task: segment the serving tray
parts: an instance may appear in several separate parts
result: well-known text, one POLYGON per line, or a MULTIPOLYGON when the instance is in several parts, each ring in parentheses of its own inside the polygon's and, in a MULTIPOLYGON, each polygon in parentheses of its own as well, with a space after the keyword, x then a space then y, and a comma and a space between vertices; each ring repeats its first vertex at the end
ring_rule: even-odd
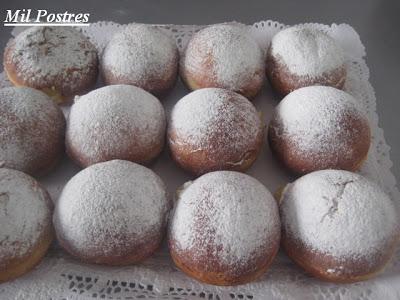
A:
MULTIPOLYGON (((400 248, 384 273, 373 279, 360 283, 340 285, 320 281, 307 275, 287 258, 284 253, 280 253, 267 273, 258 280, 249 284, 232 287, 218 287, 200 283, 188 277, 176 268, 169 256, 165 242, 160 250, 152 257, 138 265, 125 267, 110 267, 82 264, 64 252, 55 242, 42 263, 31 272, 20 278, 11 282, 0 284, 0 299, 7 299, 225 299, 400 299, 400 248)), ((365 49, 356 31, 347 24, 334 24, 330 26, 319 24, 308 24, 327 32, 344 48, 348 77, 344 89, 358 99, 367 112, 372 130, 372 144, 367 160, 359 172, 377 182, 390 196, 396 203, 400 204, 400 194, 394 177, 390 170, 392 163, 389 156, 390 147, 385 142, 383 130, 379 127, 374 90, 369 82, 369 71, 365 61, 365 49)), ((262 152, 253 166, 247 173, 255 177, 273 191, 293 179, 273 157, 265 140, 262 152)), ((185 182, 194 179, 177 167, 170 158, 166 148, 159 158, 149 166, 164 180, 172 197, 176 189, 185 182)), ((80 170, 66 156, 54 172, 40 180, 47 188, 54 201, 56 201, 65 183, 80 170)), ((101 21, 79 29, 95 44, 100 54, 112 35, 125 26, 113 22, 101 21)), ((287 26, 274 21, 261 21, 248 26, 248 34, 252 35, 263 48, 267 49, 272 36, 287 26)), ((265 123, 268 124, 274 107, 280 100, 267 82, 253 103, 263 114, 265 123)), ((157 25, 175 38, 180 51, 184 48, 192 34, 204 26, 191 25, 157 25)), ((175 103, 189 92, 179 80, 172 92, 165 98, 161 100, 168 114, 175 103)), ((3 71, 0 75, 0 87, 11 85, 3 71)), ((11 32, 14 36, 25 28, 17 27, 11 32)), ((69 108, 64 106, 63 111, 67 116, 69 108)))

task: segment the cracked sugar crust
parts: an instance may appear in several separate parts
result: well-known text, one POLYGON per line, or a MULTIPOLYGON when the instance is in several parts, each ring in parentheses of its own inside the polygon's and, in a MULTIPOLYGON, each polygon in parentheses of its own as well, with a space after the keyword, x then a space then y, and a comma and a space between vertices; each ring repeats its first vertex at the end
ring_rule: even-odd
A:
POLYGON ((55 89, 68 96, 78 94, 96 82, 98 59, 96 49, 84 35, 75 29, 67 27, 31 27, 19 34, 15 39, 10 41, 6 48, 4 56, 5 68, 10 76, 15 73, 17 83, 25 85, 39 89, 55 89))
POLYGON ((21 258, 30 254, 40 240, 45 232, 49 232, 49 228, 51 228, 51 201, 46 191, 31 177, 19 171, 4 168, 0 168, 0 266, 1 267, 12 259, 21 258))
POLYGON ((344 193, 346 188, 348 184, 354 183, 354 180, 348 180, 344 182, 334 183, 333 185, 338 188, 337 189, 336 195, 331 198, 331 199, 326 196, 322 196, 322 198, 326 201, 331 201, 332 204, 328 211, 322 216, 320 223, 323 223, 325 218, 328 217, 333 217, 335 213, 337 213, 339 209, 339 202, 344 193))
POLYGON ((396 208, 392 201, 381 189, 378 185, 357 174, 346 171, 332 170, 324 170, 311 173, 300 178, 285 188, 281 200, 281 208, 282 226, 288 238, 296 240, 312 250, 332 256, 339 259, 367 259, 374 257, 398 236, 399 224, 396 208))

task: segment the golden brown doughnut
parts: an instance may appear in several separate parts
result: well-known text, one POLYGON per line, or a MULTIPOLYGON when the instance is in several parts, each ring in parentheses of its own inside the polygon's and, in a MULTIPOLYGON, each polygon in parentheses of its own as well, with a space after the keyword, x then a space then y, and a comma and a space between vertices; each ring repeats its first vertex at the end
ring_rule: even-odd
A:
POLYGON ((239 24, 219 24, 207 27, 194 34, 188 44, 180 63, 180 74, 185 83, 192 90, 211 87, 228 89, 241 94, 250 99, 256 96, 260 90, 265 80, 265 69, 264 56, 260 47, 257 43, 249 34, 246 26, 239 24))
POLYGON ((127 265, 139 262, 151 255, 159 246, 165 233, 167 216, 170 205, 165 187, 161 179, 150 169, 128 161, 114 160, 96 164, 83 170, 74 176, 65 186, 57 202, 53 219, 57 237, 61 246, 72 255, 85 262, 91 263, 113 265, 127 265))
POLYGON ((349 283, 368 279, 378 274, 385 266, 393 255, 395 249, 399 242, 400 230, 396 208, 393 202, 381 189, 378 185, 362 176, 351 172, 340 170, 322 170, 305 175, 286 187, 281 195, 280 210, 282 221, 282 244, 285 251, 291 259, 312 275, 324 280, 340 283, 349 283))
POLYGON ((294 173, 303 174, 322 169, 342 169, 352 171, 358 170, 362 164, 366 160, 371 141, 371 134, 368 120, 360 104, 350 95, 340 90, 331 87, 321 86, 311 86, 296 90, 285 97, 276 108, 269 127, 268 137, 272 151, 285 166, 294 173))
POLYGON ((51 220, 52 208, 52 202, 46 190, 33 178, 19 171, 5 168, 0 168, 0 272, 0 283, 6 281, 19 277, 28 272, 41 261, 54 238, 54 234, 51 220))
POLYGON ((344 55, 343 51, 333 38, 321 30, 313 28, 307 25, 299 25, 282 30, 274 36, 267 52, 267 75, 274 89, 279 93, 284 96, 293 91, 302 87, 317 85, 331 86, 339 89, 343 88, 346 78, 346 71, 344 55))
POLYGON ((154 26, 139 24, 130 24, 126 28, 115 34, 106 47, 103 53, 101 61, 101 71, 103 79, 107 85, 116 84, 127 84, 139 87, 157 96, 162 96, 168 92, 176 82, 178 71, 179 53, 175 41, 160 29, 154 26))
POLYGON ((96 82, 98 73, 98 59, 96 49, 86 37, 78 31, 70 27, 49 27, 32 27, 27 29, 21 33, 14 39, 9 42, 4 53, 4 68, 10 81, 17 86, 25 86, 41 90, 50 96, 58 103, 65 103, 71 100, 76 95, 83 94, 93 87, 96 82))
POLYGON ((78 164, 83 167, 96 163, 114 159, 128 160, 139 163, 146 163, 154 159, 163 149, 165 139, 166 121, 164 109, 159 100, 149 93, 137 87, 129 85, 111 85, 93 91, 76 99, 70 110, 66 134, 66 147, 68 155, 78 164))
POLYGON ((176 265, 189 276, 206 283, 217 285, 233 285, 246 283, 256 279, 266 271, 273 260, 279 248, 280 234, 280 223, 277 203, 270 192, 257 180, 245 174, 231 171, 217 171, 206 174, 187 184, 178 192, 176 205, 170 220, 168 241, 171 256, 176 265))
POLYGON ((214 170, 231 170, 244 171, 250 167, 257 157, 262 146, 264 129, 264 125, 259 114, 249 100, 234 92, 217 88, 205 88, 193 92, 180 99, 171 112, 168 131, 168 141, 172 157, 182 168, 196 175, 200 175, 214 170))
POLYGON ((44 93, 34 89, 26 87, 9 87, 0 89, 0 166, 19 170, 34 175, 43 175, 49 172, 58 162, 64 153, 65 118, 60 108, 44 93))

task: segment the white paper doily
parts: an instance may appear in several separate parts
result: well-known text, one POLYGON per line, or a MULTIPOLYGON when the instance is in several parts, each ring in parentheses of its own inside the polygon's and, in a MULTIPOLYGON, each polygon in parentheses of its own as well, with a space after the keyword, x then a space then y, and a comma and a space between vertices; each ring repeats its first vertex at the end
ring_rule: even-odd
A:
MULTIPOLYGON (((307 275, 290 261, 284 254, 280 253, 268 272, 257 281, 249 284, 233 287, 218 287, 199 283, 183 274, 173 265, 165 245, 151 258, 139 265, 126 267, 110 267, 82 264, 65 253, 54 243, 46 258, 35 270, 16 280, 0 285, 0 299, 7 299, 222 299, 396 299, 400 299, 400 250, 384 273, 370 281, 344 285, 337 285, 320 281, 307 275)), ((351 26, 344 24, 327 26, 319 24, 308 24, 325 31, 338 41, 346 53, 348 76, 345 89, 361 101, 368 114, 372 126, 373 140, 368 159, 360 172, 379 183, 397 204, 400 200, 400 194, 396 187, 396 181, 390 170, 392 163, 389 156, 389 147, 385 141, 382 129, 378 125, 378 117, 376 113, 376 100, 373 88, 369 82, 369 70, 364 60, 365 50, 358 35, 351 26)), ((264 142, 264 148, 255 164, 247 173, 257 178, 272 191, 292 179, 279 165, 272 156, 268 146, 264 142)), ((150 167, 161 176, 166 183, 171 194, 181 185, 191 178, 181 170, 169 159, 167 149, 150 167)), ((48 189, 55 201, 66 181, 79 171, 66 157, 61 165, 51 174, 41 180, 48 189)), ((101 53, 104 46, 113 34, 124 26, 111 22, 98 22, 81 29, 92 41, 101 53)), ((286 26, 275 21, 262 21, 249 26, 249 34, 253 35, 265 50, 273 35, 286 26)), ((279 102, 267 82, 260 95, 253 101, 256 107, 264 113, 266 125, 268 124, 273 108, 279 102)), ((180 50, 184 49, 188 39, 202 26, 180 25, 158 25, 175 38, 180 50)), ((189 91, 179 82, 173 91, 163 100, 167 113, 179 99, 189 91)), ((0 87, 11 85, 2 72, 0 78, 0 87)), ((24 28, 15 28, 14 35, 24 28)))

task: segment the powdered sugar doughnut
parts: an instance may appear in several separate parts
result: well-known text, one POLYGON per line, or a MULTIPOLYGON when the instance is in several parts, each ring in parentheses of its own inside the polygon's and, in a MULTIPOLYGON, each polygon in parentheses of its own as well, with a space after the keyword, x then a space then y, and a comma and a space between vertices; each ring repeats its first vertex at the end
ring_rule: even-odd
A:
POLYGON ((85 167, 95 163, 115 159, 121 159, 133 161, 139 163, 146 163, 155 158, 161 151, 164 145, 166 122, 164 110, 159 100, 149 93, 137 87, 126 85, 112 85, 95 90, 75 100, 70 112, 66 135, 66 149, 70 157, 81 166, 85 167))
POLYGON ((119 160, 115 160, 93 165, 81 171, 70 180, 64 188, 57 202, 53 220, 57 237, 62 247, 72 255, 86 262, 113 265, 126 265, 139 262, 151 255, 159 246, 164 235, 169 204, 165 187, 160 178, 148 168, 131 162, 119 160))
POLYGON ((269 140, 272 150, 288 169, 296 173, 302 174, 321 169, 340 169, 355 171, 359 168, 367 156, 371 140, 371 134, 368 120, 359 103, 350 95, 340 90, 331 87, 319 86, 312 86, 299 89, 286 96, 276 108, 269 127, 269 140))
POLYGON ((210 26, 194 34, 188 44, 184 54, 181 60, 180 71, 181 76, 189 88, 193 90, 201 88, 214 87, 223 88, 231 90, 241 94, 249 98, 253 98, 260 90, 264 82, 265 76, 265 66, 263 54, 261 49, 255 40, 251 38, 246 27, 238 24, 221 24, 210 26))
POLYGON ((252 103, 242 96, 234 92, 217 88, 205 88, 193 92, 181 99, 172 110, 168 132, 168 141, 173 159, 184 169, 198 175, 217 170, 234 170, 243 171, 249 168, 257 157, 262 146, 264 126, 258 113, 252 103))
POLYGON ((272 85, 276 91, 283 95, 285 95, 299 88, 314 85, 323 85, 335 87, 341 89, 344 85, 346 77, 346 72, 344 55, 343 51, 333 38, 321 30, 313 28, 307 25, 299 25, 282 30, 274 36, 270 45, 267 55, 267 74, 272 85))
POLYGON ((282 220, 282 244, 287 254, 298 264, 311 274, 325 280, 347 283, 368 279, 380 272, 390 259, 399 240, 400 229, 395 205, 387 195, 376 184, 357 174, 346 171, 336 170, 322 170, 305 175, 291 184, 287 185, 282 194, 280 208, 282 220))
POLYGON ((228 171, 218 171, 203 175, 194 181, 186 184, 181 191, 178 191, 176 206, 170 222, 169 233, 169 246, 171 255, 176 265, 184 272, 198 280, 215 285, 231 285, 245 283, 255 279, 266 271, 278 251, 280 239, 280 223, 277 204, 270 192, 257 180, 243 173, 228 171))
POLYGON ((53 98, 57 102, 61 103, 72 99, 73 96, 83 94, 93 87, 97 79, 98 69, 98 63, 97 52, 95 48, 85 36, 76 30, 70 27, 31 27, 22 32, 14 39, 10 41, 5 50, 4 55, 4 67, 10 81, 19 86, 26 86, 41 90, 53 98))
POLYGON ((46 190, 41 187, 38 182, 31 177, 19 171, 4 168, 0 168, 0 274, 0 283, 20 276, 31 270, 34 266, 38 264, 44 256, 54 237, 51 219, 52 209, 52 202, 46 190))
POLYGON ((6 167, 23 171, 30 174, 39 175, 43 175, 52 169, 63 155, 64 151, 65 117, 59 107, 53 102, 49 96, 35 89, 24 87, 9 87, 0 89, 0 165, 6 167))
POLYGON ((174 40, 164 32, 154 26, 139 24, 132 24, 116 34, 110 41, 103 52, 101 68, 103 78, 106 84, 128 84, 137 86, 155 95, 160 96, 164 94, 171 89, 175 82, 177 77, 179 57, 178 49, 174 40))

